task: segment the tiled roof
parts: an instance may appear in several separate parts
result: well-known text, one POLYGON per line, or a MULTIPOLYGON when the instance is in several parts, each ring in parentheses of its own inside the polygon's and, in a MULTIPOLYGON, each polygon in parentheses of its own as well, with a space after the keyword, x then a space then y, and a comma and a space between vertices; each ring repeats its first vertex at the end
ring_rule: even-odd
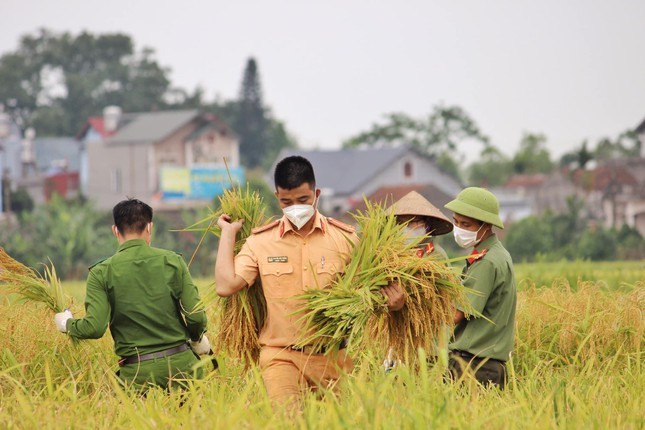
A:
POLYGON ((123 118, 125 125, 121 126, 115 134, 106 141, 109 144, 157 142, 163 139, 191 120, 198 116, 198 111, 194 110, 182 110, 180 111, 166 111, 124 114, 123 118))
POLYGON ((297 155, 305 157, 311 162, 315 169, 317 186, 333 189, 336 195, 348 195, 352 193, 392 163, 406 154, 412 149, 401 147, 393 148, 326 150, 314 150, 282 149, 271 171, 274 171, 276 162, 288 156, 297 155))

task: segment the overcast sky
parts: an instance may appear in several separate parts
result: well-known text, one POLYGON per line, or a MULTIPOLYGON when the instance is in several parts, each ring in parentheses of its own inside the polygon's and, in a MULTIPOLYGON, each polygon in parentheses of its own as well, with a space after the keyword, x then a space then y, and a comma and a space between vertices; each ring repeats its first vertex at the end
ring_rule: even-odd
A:
MULTIPOLYGON (((176 85, 191 90, 200 84, 209 98, 231 99, 237 95, 246 58, 253 55, 258 61, 265 101, 305 148, 338 148, 344 139, 367 129, 387 113, 397 111, 416 116, 427 115, 437 103, 462 106, 499 148, 512 156, 524 131, 545 133, 554 159, 588 139, 593 143, 602 136, 613 137, 645 120, 645 0, 536 0, 532 1, 464 0, 432 1, 330 0, 315 2, 282 0, 252 1, 69 0, 0 0, 0 54, 16 49, 20 36, 43 26, 56 31, 123 32, 132 36, 138 50, 144 46, 154 47, 159 63, 172 69, 171 80, 176 85)), ((478 153, 479 147, 460 149, 478 153)))

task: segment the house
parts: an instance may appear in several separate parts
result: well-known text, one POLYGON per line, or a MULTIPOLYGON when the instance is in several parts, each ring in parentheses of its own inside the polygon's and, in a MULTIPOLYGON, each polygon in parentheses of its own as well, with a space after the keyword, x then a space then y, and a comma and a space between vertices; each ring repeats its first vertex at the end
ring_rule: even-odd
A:
POLYGON ((83 144, 80 179, 84 194, 96 204, 98 208, 107 209, 127 196, 136 197, 148 202, 156 209, 175 210, 186 207, 202 206, 220 192, 229 182, 226 166, 237 180, 241 180, 242 171, 239 167, 239 144, 237 136, 224 122, 214 115, 193 110, 163 111, 158 112, 124 113, 117 107, 107 107, 102 116, 89 118, 77 137, 83 144))
POLYGON ((574 197, 584 203, 583 216, 599 223, 608 228, 620 228, 625 225, 636 229, 641 235, 645 236, 645 158, 616 159, 604 162, 587 169, 570 170, 566 168, 556 171, 545 180, 536 196, 536 204, 540 213, 550 209, 555 213, 563 213, 569 209, 567 200, 574 197))
POLYGON ((27 128, 23 133, 18 125, 11 118, 8 114, 0 111, 0 163, 4 178, 3 183, 13 191, 19 188, 24 188, 36 205, 48 202, 54 192, 58 193, 68 198, 78 195, 79 190, 77 177, 80 164, 80 142, 72 137, 36 137, 36 131, 32 128, 27 128))
MULTIPOLYGON (((376 201, 391 195, 396 199, 405 194, 405 190, 422 190, 431 184, 444 199, 455 197, 462 188, 459 181, 440 169, 432 160, 415 149, 405 146, 392 148, 379 148, 328 150, 307 150, 285 149, 281 151, 273 168, 277 162, 287 156, 300 155, 308 159, 314 167, 317 185, 321 189, 320 210, 327 215, 342 218, 346 213, 362 208, 364 196, 376 201)), ((437 206, 437 198, 432 196, 429 200, 437 206)))
POLYGON ((611 160, 597 167, 591 186, 598 192, 604 215, 605 226, 619 228, 623 225, 636 229, 645 238, 645 157, 617 160, 611 160))

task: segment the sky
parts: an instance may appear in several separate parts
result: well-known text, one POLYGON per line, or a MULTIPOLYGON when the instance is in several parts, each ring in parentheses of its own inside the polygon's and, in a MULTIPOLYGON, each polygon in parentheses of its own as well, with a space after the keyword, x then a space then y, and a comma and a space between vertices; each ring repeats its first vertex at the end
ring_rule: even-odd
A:
MULTIPOLYGON (((493 144, 512 157, 524 132, 545 133, 553 160, 587 140, 593 145, 600 137, 614 137, 645 120, 645 0, 491 0, 413 1, 353 0, 314 2, 283 0, 234 1, 86 0, 0 0, 0 54, 16 50, 20 36, 43 27, 59 32, 126 33, 134 39, 136 49, 152 47, 159 63, 170 68, 172 84, 191 91, 199 85, 205 89, 207 99, 237 97, 246 60, 251 56, 257 59, 265 102, 304 148, 335 149, 346 139, 369 128, 387 113, 400 112, 420 118, 429 114, 437 103, 460 106, 472 117, 493 144)), ((459 149, 470 161, 482 149, 473 143, 459 149)))

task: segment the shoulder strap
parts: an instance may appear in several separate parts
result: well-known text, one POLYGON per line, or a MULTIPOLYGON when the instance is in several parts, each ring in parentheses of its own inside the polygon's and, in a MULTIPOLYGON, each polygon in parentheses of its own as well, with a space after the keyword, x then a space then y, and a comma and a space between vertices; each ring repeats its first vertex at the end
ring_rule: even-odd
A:
POLYGON ((103 262, 109 258, 110 257, 107 257, 99 259, 98 260, 94 262, 90 267, 89 265, 88 271, 90 271, 97 265, 103 262))
POLYGON ((278 219, 262 226, 253 228, 251 231, 254 234, 260 233, 264 231, 266 231, 275 227, 279 224, 280 220, 281 219, 278 219))
POLYGON ((354 233, 356 228, 348 224, 342 222, 330 217, 327 217, 327 221, 331 224, 345 231, 350 233, 354 233))

